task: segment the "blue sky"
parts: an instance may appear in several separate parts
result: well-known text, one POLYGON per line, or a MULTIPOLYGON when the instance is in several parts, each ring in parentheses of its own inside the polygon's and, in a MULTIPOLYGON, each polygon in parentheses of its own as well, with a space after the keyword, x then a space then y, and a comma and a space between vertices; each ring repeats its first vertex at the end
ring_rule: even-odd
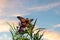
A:
MULTIPOLYGON (((10 38, 11 38, 11 34, 9 37, 8 35, 10 34, 9 31, 9 27, 6 23, 6 22, 15 23, 19 21, 16 17, 19 16, 21 16, 25 18, 30 18, 31 20, 31 18, 35 20, 37 18, 38 18, 36 26, 39 27, 46 28, 48 30, 54 32, 50 34, 52 34, 56 33, 57 38, 58 37, 60 38, 60 36, 58 36, 57 35, 60 35, 60 0, 0 0, 0 22, 1 20, 0 25, 0 29, 1 27, 0 32, 0 36, 1 34, 0 38, 1 40, 5 40, 1 38, 5 35, 3 34, 6 34, 5 37, 6 35, 10 38)), ((57 40, 55 39, 53 39, 53 36, 52 39, 47 39, 50 40, 57 40)), ((48 34, 50 33, 49 31, 48 34)), ((58 38, 57 39, 60 40, 58 38)), ((7 38, 6 40, 8 40, 7 38)))

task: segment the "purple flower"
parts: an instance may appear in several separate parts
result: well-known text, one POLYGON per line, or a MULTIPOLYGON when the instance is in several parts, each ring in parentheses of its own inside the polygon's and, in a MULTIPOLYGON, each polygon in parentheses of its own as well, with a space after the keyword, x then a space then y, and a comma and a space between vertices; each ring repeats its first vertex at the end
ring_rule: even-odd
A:
POLYGON ((24 31, 21 29, 18 30, 19 33, 24 31))
POLYGON ((21 22, 17 23, 20 25, 18 26, 21 26, 21 22))
POLYGON ((23 28, 26 28, 24 26, 20 26, 18 30, 19 33, 24 31, 23 28))

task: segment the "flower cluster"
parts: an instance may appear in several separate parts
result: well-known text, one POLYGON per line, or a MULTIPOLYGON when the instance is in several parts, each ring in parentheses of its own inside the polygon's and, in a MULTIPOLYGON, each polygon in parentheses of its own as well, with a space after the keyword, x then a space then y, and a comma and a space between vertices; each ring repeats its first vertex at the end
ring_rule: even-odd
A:
POLYGON ((12 40, 42 40, 42 35, 43 37, 44 31, 40 36, 40 33, 38 33, 42 30, 40 29, 44 30, 46 28, 38 28, 34 30, 33 30, 35 27, 37 19, 35 21, 32 25, 31 21, 32 23, 33 19, 26 19, 22 17, 18 16, 17 17, 20 21, 18 25, 20 26, 15 27, 13 24, 13 26, 8 23, 9 24, 11 28, 10 27, 10 31, 12 35, 12 40), (35 33, 34 33, 37 29, 38 31, 35 33))

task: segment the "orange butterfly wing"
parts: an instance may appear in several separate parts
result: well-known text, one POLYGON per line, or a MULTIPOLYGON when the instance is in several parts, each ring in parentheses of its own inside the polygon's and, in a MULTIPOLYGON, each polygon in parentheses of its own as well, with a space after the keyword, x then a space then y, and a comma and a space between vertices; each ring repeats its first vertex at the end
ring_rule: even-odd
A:
POLYGON ((33 20, 34 19, 31 19, 27 21, 29 22, 27 23, 31 23, 33 20))
POLYGON ((22 25, 26 27, 30 26, 29 25, 33 20, 34 19, 29 19, 31 20, 27 19, 23 18, 24 17, 17 16, 17 17, 21 22, 22 25))
POLYGON ((24 17, 17 16, 17 18, 21 21, 21 25, 25 27, 26 25, 26 19, 22 18, 24 17))
POLYGON ((29 27, 29 26, 33 20, 34 19, 29 19, 31 20, 26 20, 26 26, 29 27))
POLYGON ((18 16, 17 16, 17 17, 21 22, 25 22, 27 20, 22 17, 18 16))

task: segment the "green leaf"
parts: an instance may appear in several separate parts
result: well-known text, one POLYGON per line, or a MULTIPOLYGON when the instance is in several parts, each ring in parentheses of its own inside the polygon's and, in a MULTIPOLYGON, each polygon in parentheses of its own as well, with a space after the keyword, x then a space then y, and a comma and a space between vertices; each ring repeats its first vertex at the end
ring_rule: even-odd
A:
POLYGON ((45 28, 38 28, 34 30, 33 33, 37 30, 41 30, 39 31, 45 30, 45 28))
POLYGON ((10 29, 11 36, 12 34, 12 39, 14 40, 14 35, 12 31, 10 29))
POLYGON ((37 18, 34 23, 33 28, 35 27, 37 20, 37 18))
POLYGON ((44 32, 40 35, 39 40, 41 40, 45 32, 44 32))
POLYGON ((39 31, 41 30, 38 30, 38 32, 34 34, 33 38, 35 39, 33 40, 38 40, 39 38, 39 31))
POLYGON ((7 21, 7 23, 11 28, 14 32, 14 30, 12 24, 11 26, 7 21))

